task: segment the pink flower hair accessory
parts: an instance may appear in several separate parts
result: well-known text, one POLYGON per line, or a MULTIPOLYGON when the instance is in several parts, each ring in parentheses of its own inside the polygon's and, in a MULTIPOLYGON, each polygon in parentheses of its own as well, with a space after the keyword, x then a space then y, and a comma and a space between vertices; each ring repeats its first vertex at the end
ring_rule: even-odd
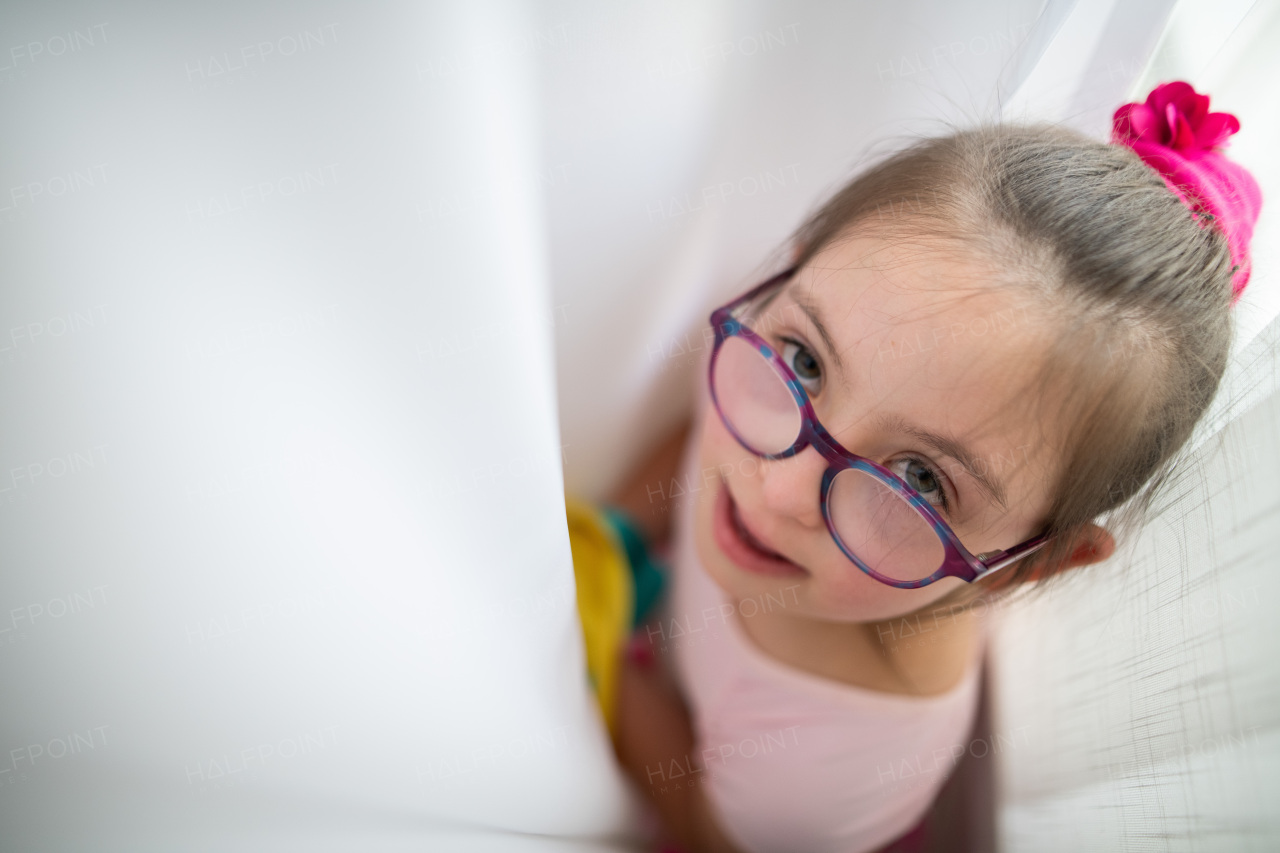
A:
POLYGON ((1204 225, 1211 223, 1226 236, 1235 268, 1233 276, 1233 303, 1249 281, 1251 269, 1249 247, 1262 204, 1261 188, 1248 170, 1227 158, 1222 151, 1231 135, 1239 131, 1240 123, 1234 114, 1209 112, 1209 96, 1197 93, 1189 83, 1178 81, 1157 86, 1143 103, 1130 103, 1119 108, 1114 115, 1111 142, 1129 147, 1162 175, 1167 185, 1204 225))

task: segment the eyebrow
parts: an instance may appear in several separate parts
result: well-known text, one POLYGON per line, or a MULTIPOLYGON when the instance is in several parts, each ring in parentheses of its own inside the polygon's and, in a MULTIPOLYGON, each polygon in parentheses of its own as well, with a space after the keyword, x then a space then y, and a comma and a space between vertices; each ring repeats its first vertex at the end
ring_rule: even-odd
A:
POLYGON ((817 331, 823 342, 833 363, 836 367, 842 382, 846 381, 846 372, 833 338, 819 316, 817 306, 808 302, 799 294, 788 288, 787 292, 793 302, 803 311, 817 331))
POLYGON ((980 487, 1004 509, 1008 511, 1007 496, 1003 484, 998 480, 979 472, 975 463, 976 457, 954 438, 930 432, 908 422, 900 417, 890 416, 882 416, 880 420, 881 426, 887 430, 903 432, 931 446, 937 451, 958 461, 967 473, 978 483, 980 487))

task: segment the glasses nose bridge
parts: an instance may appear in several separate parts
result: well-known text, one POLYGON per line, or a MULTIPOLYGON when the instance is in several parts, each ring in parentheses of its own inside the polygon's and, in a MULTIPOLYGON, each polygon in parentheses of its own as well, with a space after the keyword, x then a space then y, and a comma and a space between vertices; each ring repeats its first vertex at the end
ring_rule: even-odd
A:
POLYGON ((806 395, 807 407, 801 407, 801 425, 796 444, 811 447, 827 462, 827 467, 833 469, 833 475, 853 462, 862 461, 867 458, 850 450, 833 436, 819 419, 806 395))

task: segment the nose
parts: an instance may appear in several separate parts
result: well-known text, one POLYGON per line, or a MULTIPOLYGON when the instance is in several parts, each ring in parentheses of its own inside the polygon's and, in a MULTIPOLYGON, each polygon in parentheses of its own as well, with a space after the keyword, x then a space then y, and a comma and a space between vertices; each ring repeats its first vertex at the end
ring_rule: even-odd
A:
POLYGON ((769 510, 806 527, 816 529, 824 526, 820 503, 820 488, 827 463, 814 447, 810 446, 789 458, 778 460, 760 460, 761 494, 764 505, 769 510))

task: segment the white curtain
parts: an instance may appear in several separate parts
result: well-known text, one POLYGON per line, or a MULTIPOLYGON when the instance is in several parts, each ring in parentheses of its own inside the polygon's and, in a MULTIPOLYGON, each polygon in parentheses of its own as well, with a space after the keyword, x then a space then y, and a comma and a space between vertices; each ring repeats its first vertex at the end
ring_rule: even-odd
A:
MULTIPOLYGON (((345 3, 9 5, 0 8, 0 190, 0 819, 8 846, 73 850, 270 849, 627 849, 636 818, 585 683, 561 493, 599 497, 687 407, 700 328, 713 303, 764 273, 801 217, 871 155, 914 135, 1013 112, 1075 122, 1092 130, 1130 92, 1162 33, 1170 4, 946 3, 568 3, 345 3)), ((1060 835, 1066 812, 1097 780, 1072 777, 1047 721, 1030 749, 1007 753, 1006 842, 1033 849, 1060 835)), ((1026 694, 1049 697, 1044 670, 1015 655, 1001 662, 1000 726, 1045 717, 1026 694)), ((1109 684, 1090 680, 1089 745, 1144 738, 1144 705, 1108 705, 1109 684)), ((1273 690, 1261 650, 1220 683, 1273 690)), ((1166 659, 1123 658, 1113 642, 1117 671, 1138 684, 1163 672, 1166 659)), ((1262 146, 1264 85, 1234 108, 1262 146)), ((1105 805, 1091 811, 1095 838, 1130 814, 1105 805)), ((1158 603, 1149 587, 1134 581, 1134 611, 1158 603)), ((1187 691, 1158 695, 1168 710, 1204 694, 1187 691)), ((1264 291, 1271 263, 1259 253, 1253 291, 1264 291)), ((1221 816, 1204 800, 1187 800, 1209 825, 1221 816)), ((1158 590, 1172 601, 1199 602, 1181 586, 1158 590)))
POLYGON ((419 849, 520 850, 605 849, 630 809, 585 684, 561 494, 535 55, 521 46, 537 25, 518 4, 328 3, 4 5, 0 18, 9 67, 3 87, 5 215, 0 227, 4 329, 0 618, 0 817, 6 849, 111 850, 419 849))

